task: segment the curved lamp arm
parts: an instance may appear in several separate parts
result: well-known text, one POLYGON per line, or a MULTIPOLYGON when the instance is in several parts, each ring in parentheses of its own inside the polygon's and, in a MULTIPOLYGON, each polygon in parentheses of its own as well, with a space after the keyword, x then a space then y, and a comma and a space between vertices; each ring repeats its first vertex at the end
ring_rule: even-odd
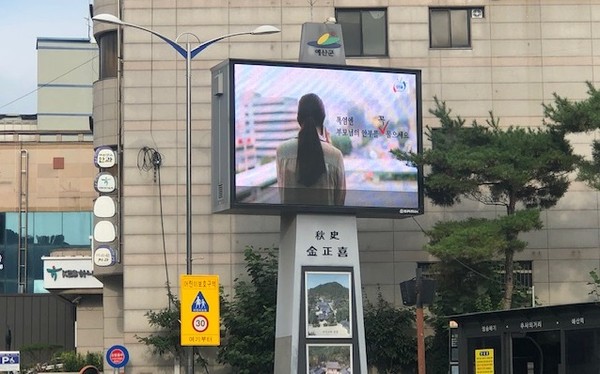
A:
MULTIPOLYGON (((152 34, 158 37, 170 45, 181 55, 186 59, 188 53, 186 49, 181 46, 175 41, 153 30, 136 24, 125 22, 113 15, 104 13, 97 15, 92 18, 93 21, 130 27, 142 30, 152 34)), ((192 58, 209 46, 223 39, 243 35, 263 35, 277 33, 281 31, 277 28, 269 25, 262 25, 251 31, 227 34, 201 43, 190 51, 190 58, 192 58)))

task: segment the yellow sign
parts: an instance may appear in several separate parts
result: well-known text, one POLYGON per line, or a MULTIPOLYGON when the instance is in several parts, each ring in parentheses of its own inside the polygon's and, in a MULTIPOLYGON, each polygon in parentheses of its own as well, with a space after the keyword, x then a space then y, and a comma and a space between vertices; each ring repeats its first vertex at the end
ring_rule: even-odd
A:
POLYGON ((475 374, 494 374, 494 349, 476 349, 475 352, 475 374))
POLYGON ((180 275, 180 299, 181 305, 180 309, 181 331, 181 346, 216 346, 220 345, 220 318, 219 279, 218 275, 180 275))

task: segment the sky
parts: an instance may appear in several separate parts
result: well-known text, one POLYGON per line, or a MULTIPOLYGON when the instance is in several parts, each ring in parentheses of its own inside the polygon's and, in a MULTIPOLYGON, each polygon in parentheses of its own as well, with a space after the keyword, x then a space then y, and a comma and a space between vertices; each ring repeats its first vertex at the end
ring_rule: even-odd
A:
MULTIPOLYGON (((73 38, 87 39, 92 29, 88 29, 89 19, 89 4, 93 0, 0 0, 0 114, 37 114, 37 99, 35 90, 37 89, 37 58, 36 41, 38 37, 73 38)), ((57 71, 57 77, 63 73, 57 71)))

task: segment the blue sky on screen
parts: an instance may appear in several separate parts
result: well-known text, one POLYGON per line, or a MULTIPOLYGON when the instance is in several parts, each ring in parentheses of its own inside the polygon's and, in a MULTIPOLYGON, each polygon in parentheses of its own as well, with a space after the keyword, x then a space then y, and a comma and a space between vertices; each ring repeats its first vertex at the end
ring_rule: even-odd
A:
MULTIPOLYGON (((91 0, 0 0, 0 114, 37 114, 37 60, 36 41, 38 37, 65 38, 88 38, 90 30, 88 26, 89 20, 89 4, 91 0)), ((55 75, 59 76, 65 72, 57 71, 55 75)))

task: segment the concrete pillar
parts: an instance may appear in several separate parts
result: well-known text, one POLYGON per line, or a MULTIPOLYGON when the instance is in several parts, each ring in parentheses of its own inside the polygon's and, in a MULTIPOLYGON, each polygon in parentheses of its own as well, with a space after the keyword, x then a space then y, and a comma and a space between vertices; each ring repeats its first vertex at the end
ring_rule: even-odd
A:
POLYGON ((275 359, 275 374, 304 373, 315 366, 348 367, 352 373, 367 373, 359 257, 356 217, 348 216, 302 214, 282 217, 279 263, 275 359), (317 356, 326 357, 317 361, 317 356), (332 360, 326 359, 329 353, 332 360))

